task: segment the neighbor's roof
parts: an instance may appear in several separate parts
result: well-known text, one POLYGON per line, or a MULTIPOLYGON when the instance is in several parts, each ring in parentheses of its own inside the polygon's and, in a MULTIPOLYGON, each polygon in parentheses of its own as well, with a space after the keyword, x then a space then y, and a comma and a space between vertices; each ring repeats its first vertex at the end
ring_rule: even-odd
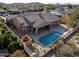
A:
POLYGON ((17 9, 19 8, 10 8, 9 11, 15 11, 13 12, 17 11, 20 12, 22 11, 17 9))
POLYGON ((65 12, 63 7, 61 8, 56 8, 56 12, 57 11, 64 15, 66 12, 65 12))
POLYGON ((51 14, 59 16, 63 16, 65 14, 60 13, 62 12, 56 11, 50 11, 51 14))

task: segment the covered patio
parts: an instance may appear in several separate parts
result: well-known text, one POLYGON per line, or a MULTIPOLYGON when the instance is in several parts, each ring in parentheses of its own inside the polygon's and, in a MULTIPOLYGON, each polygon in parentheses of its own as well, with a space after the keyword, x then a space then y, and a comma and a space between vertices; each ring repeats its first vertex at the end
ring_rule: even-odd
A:
POLYGON ((38 35, 42 28, 43 29, 49 29, 50 31, 51 27, 51 23, 46 21, 40 21, 42 22, 39 21, 37 22, 31 27, 31 31, 37 35, 38 35))

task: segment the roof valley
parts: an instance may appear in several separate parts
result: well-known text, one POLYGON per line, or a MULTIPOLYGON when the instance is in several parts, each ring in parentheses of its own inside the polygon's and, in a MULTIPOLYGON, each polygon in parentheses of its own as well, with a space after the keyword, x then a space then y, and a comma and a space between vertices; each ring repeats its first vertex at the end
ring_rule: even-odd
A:
POLYGON ((30 25, 28 26, 32 26, 33 24, 29 22, 25 16, 24 15, 22 16, 27 23, 28 24, 30 25))
POLYGON ((45 20, 41 14, 42 13, 37 14, 44 20, 45 20))

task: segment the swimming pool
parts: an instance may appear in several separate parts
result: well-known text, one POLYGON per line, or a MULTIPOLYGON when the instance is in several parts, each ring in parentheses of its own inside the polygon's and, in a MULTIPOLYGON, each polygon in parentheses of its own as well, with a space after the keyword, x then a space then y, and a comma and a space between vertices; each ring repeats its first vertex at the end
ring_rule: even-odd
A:
POLYGON ((53 42, 59 38, 61 34, 57 32, 56 32, 49 34, 39 39, 39 42, 42 43, 45 47, 49 45, 49 44, 53 42))

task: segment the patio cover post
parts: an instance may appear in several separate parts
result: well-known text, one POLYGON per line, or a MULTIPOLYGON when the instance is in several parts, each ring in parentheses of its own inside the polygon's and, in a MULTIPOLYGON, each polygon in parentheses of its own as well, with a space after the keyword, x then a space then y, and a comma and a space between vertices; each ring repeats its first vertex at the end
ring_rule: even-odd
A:
POLYGON ((35 32, 37 36, 38 33, 38 28, 35 28, 35 32))
POLYGON ((50 22, 50 31, 52 26, 50 22))
POLYGON ((27 33, 29 31, 29 27, 27 27, 27 33))
POLYGON ((33 32, 33 27, 31 27, 31 32, 33 32))
POLYGON ((27 33, 29 30, 29 28, 27 26, 26 29, 27 33))

